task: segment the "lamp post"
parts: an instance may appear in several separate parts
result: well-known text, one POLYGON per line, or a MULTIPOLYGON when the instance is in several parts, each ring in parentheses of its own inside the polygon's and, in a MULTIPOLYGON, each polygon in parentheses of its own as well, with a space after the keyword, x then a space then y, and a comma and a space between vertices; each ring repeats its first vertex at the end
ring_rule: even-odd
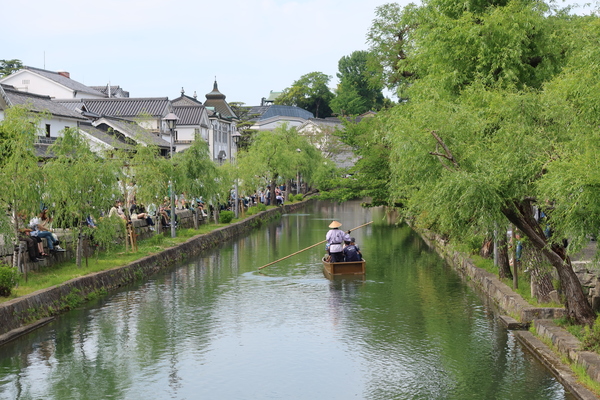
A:
MULTIPOLYGON (((239 209, 238 188, 237 175, 237 171, 235 172, 236 174, 234 183, 235 191, 235 204, 234 208, 235 218, 237 219, 239 215, 239 209)), ((238 144, 240 139, 242 135, 238 132, 237 131, 231 135, 233 141, 235 145, 236 153, 235 151, 235 156, 233 159, 237 169, 237 162, 238 144)))
MULTIPOLYGON (((176 231, 175 224, 176 220, 175 203, 175 197, 173 183, 173 176, 171 176, 169 183, 170 192, 171 212, 171 237, 174 238, 176 237, 176 231)), ((170 131, 170 157, 172 162, 173 152, 173 143, 174 129, 176 125, 177 120, 179 119, 174 113, 170 112, 163 119, 167 124, 170 131)))

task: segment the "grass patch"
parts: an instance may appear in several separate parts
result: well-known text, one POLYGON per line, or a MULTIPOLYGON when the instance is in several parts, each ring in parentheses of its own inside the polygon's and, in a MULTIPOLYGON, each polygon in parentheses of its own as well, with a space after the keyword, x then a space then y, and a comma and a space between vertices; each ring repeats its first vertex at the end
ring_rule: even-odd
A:
MULTIPOLYGON (((591 391, 597 396, 600 397, 600 383, 591 378, 587 372, 584 366, 574 363, 567 357, 559 353, 559 351, 549 338, 538 335, 533 323, 530 327, 529 331, 550 348, 554 354, 558 356, 563 364, 568 365, 569 367, 575 375, 578 383, 584 386, 591 391)), ((556 323, 564 323, 569 321, 563 320, 557 320, 556 323)))
MULTIPOLYGON (((538 307, 552 307, 561 308, 562 304, 548 303, 541 303, 535 298, 531 296, 531 289, 529 276, 520 270, 518 277, 518 287, 516 290, 513 286, 513 280, 505 278, 499 280, 503 283, 510 287, 514 292, 518 294, 526 301, 533 306, 538 307)), ((477 267, 485 270, 497 276, 498 276, 498 268, 494 265, 493 260, 484 258, 478 255, 471 255, 470 258, 477 267)))
MULTIPOLYGON (((145 240, 139 240, 137 252, 125 251, 125 245, 116 245, 107 252, 99 252, 88 259, 87 266, 84 258, 81 268, 76 266, 75 259, 70 260, 47 267, 43 267, 38 271, 29 271, 27 275, 27 282, 22 278, 17 288, 13 290, 10 297, 0 297, 0 303, 44 289, 61 284, 69 280, 113 268, 123 266, 146 256, 152 255, 184 242, 193 237, 211 232, 229 224, 202 224, 198 230, 190 229, 177 229, 177 238, 171 238, 169 229, 164 235, 155 235, 145 240)), ((233 222, 239 221, 234 219, 233 222)))

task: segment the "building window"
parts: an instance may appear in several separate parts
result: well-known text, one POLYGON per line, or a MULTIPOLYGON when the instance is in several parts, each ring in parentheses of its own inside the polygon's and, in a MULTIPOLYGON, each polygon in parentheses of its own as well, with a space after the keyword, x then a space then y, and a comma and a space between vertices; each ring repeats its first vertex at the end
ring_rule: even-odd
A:
POLYGON ((29 84, 30 82, 31 81, 27 79, 23 79, 25 80, 22 80, 22 84, 29 84))
POLYGON ((46 124, 45 127, 46 133, 46 137, 50 137, 51 135, 51 126, 50 124, 46 124))

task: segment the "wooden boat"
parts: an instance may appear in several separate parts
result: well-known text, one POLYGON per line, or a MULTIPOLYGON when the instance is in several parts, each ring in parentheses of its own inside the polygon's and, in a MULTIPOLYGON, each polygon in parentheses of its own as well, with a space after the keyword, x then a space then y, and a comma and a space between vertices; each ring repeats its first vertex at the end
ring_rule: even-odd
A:
POLYGON ((335 276, 336 275, 365 275, 365 266, 366 262, 364 259, 360 261, 348 262, 341 262, 333 263, 326 261, 325 256, 322 261, 323 261, 324 271, 327 275, 335 276))

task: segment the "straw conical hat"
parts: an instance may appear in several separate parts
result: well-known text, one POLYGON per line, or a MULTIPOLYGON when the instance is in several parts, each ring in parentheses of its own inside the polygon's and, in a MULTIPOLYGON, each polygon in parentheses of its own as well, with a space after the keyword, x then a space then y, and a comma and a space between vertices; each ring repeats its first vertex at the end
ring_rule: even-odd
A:
POLYGON ((329 228, 337 228, 343 225, 341 223, 337 221, 333 221, 329 226, 329 228))

